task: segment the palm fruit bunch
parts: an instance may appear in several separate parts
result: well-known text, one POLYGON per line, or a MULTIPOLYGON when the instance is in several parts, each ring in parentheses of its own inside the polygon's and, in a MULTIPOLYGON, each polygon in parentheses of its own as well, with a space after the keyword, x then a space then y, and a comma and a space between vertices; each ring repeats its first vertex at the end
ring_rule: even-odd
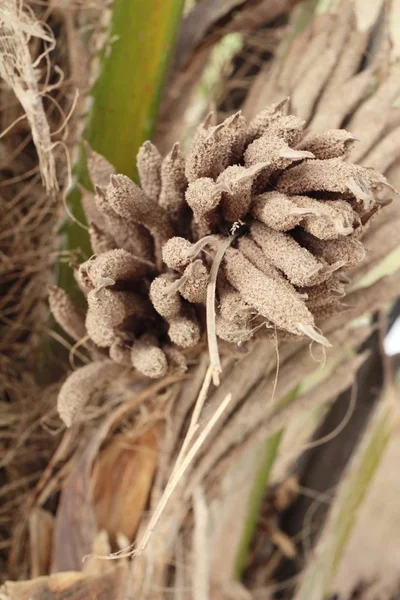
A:
POLYGON ((125 175, 117 174, 108 161, 88 148, 88 165, 95 192, 85 196, 84 203, 94 256, 75 268, 76 279, 87 300, 87 315, 80 315, 64 292, 53 286, 50 291, 50 304, 56 320, 76 339, 88 337, 87 343, 97 357, 136 369, 149 378, 159 378, 171 371, 185 369, 186 353, 203 347, 200 343, 206 331, 207 311, 213 311, 214 333, 223 341, 240 345, 271 330, 275 335, 300 339, 305 336, 325 345, 330 344, 315 326, 325 317, 341 310, 347 278, 343 271, 363 261, 365 253, 361 238, 370 218, 382 207, 381 192, 388 185, 383 176, 373 170, 350 163, 348 157, 356 139, 345 130, 331 130, 315 134, 304 129, 304 120, 286 114, 287 101, 267 107, 248 124, 240 112, 214 126, 210 115, 197 129, 185 159, 177 143, 163 159, 152 142, 145 142, 138 152, 137 159, 140 187, 125 175), (214 274, 212 269, 218 256, 218 268, 214 274), (211 286, 212 305, 207 298, 211 286))

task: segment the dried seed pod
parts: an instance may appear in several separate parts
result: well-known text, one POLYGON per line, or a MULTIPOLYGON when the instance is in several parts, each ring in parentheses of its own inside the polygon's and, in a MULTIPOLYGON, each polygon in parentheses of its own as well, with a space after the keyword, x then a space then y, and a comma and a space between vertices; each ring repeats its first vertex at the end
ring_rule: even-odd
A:
POLYGON ((67 293, 62 289, 54 285, 48 285, 49 304, 53 317, 60 326, 73 340, 78 341, 85 337, 86 333, 85 320, 84 316, 74 305, 67 293))
POLYGON ((285 115, 283 111, 288 102, 288 98, 279 103, 271 105, 261 112, 252 120, 248 126, 247 138, 249 142, 264 135, 273 135, 281 138, 288 144, 293 146, 299 143, 304 133, 303 128, 306 122, 293 115, 285 115))
POLYGON ((334 159, 306 161, 284 172, 279 179, 277 186, 278 190, 290 194, 296 194, 303 195, 309 192, 330 192, 348 195, 353 194, 356 199, 369 204, 373 202, 373 198, 370 185, 374 179, 373 172, 357 165, 345 162, 339 158, 332 158, 334 159))
POLYGON ((248 325, 252 317, 252 308, 243 299, 240 293, 223 278, 219 277, 218 282, 217 289, 219 301, 219 309, 220 317, 225 321, 229 321, 235 323, 239 326, 243 326, 248 325))
POLYGON ((185 161, 179 149, 179 143, 176 143, 170 153, 163 160, 161 168, 161 190, 159 198, 159 203, 162 208, 167 211, 173 221, 178 221, 185 207, 185 191, 187 187, 187 180, 185 174, 185 161))
POLYGON ((88 311, 97 316, 97 319, 104 325, 111 328, 119 326, 126 318, 134 315, 138 317, 144 317, 148 313, 145 298, 133 292, 118 291, 102 288, 100 291, 94 290, 90 291, 87 297, 88 305, 88 311))
POLYGON ((201 333, 199 324, 194 312, 190 311, 187 314, 179 316, 170 322, 168 333, 170 340, 179 347, 183 348, 187 348, 195 346, 199 342, 201 333))
POLYGON ((107 230, 114 239, 118 247, 126 250, 137 256, 150 260, 153 255, 153 246, 150 234, 146 228, 141 225, 120 217, 111 207, 105 195, 105 190, 96 186, 95 202, 98 209, 104 218, 107 230))
POLYGON ((162 249, 162 257, 165 264, 170 268, 177 270, 184 269, 189 263, 191 259, 191 252, 193 245, 191 242, 184 238, 176 236, 169 239, 164 245, 162 249))
POLYGON ((305 248, 301 247, 293 238, 280 232, 275 231, 261 223, 255 222, 250 227, 251 236, 260 247, 268 260, 271 264, 282 271, 293 285, 306 286, 312 283, 315 277, 323 268, 323 264, 305 248))
POLYGON ((97 313, 93 311, 92 312, 89 307, 86 314, 85 325, 87 333, 94 344, 95 344, 101 348, 106 348, 111 346, 116 339, 118 339, 119 333, 116 328, 106 326, 99 318, 97 313))
POLYGON ((307 295, 306 303, 309 309, 314 312, 314 309, 323 307, 330 304, 338 302, 338 299, 345 296, 345 287, 338 277, 333 276, 321 284, 310 287, 300 288, 298 291, 303 294, 307 295))
POLYGON ((95 254, 100 254, 107 251, 117 248, 117 244, 112 236, 109 232, 103 230, 99 227, 93 222, 89 224, 89 236, 92 249, 95 254))
POLYGON ((365 250, 363 244, 358 240, 353 237, 347 237, 335 240, 320 240, 310 234, 305 233, 301 236, 305 246, 317 256, 321 258, 330 265, 335 265, 340 264, 347 267, 355 266, 364 260, 365 256, 365 250))
POLYGON ((134 342, 131 351, 131 361, 134 368, 147 377, 155 379, 165 376, 168 370, 168 363, 167 358, 162 349, 157 346, 154 339, 150 336, 144 336, 134 342))
POLYGON ((227 167, 220 175, 217 180, 217 184, 223 191, 221 202, 221 207, 224 218, 228 221, 233 222, 243 219, 248 213, 252 198, 252 189, 254 181, 257 177, 268 165, 268 163, 260 163, 248 168, 237 165, 227 167))
POLYGON ((193 212, 195 222, 208 228, 217 223, 218 217, 216 210, 222 198, 222 189, 212 179, 203 177, 189 183, 185 196, 187 204, 189 205, 193 212))
MULTIPOLYGON (((337 272, 345 266, 357 264, 365 255, 360 240, 367 222, 381 207, 381 188, 389 184, 374 171, 345 161, 354 138, 344 130, 332 130, 315 134, 303 131, 304 123, 298 117, 284 115, 284 102, 267 108, 247 126, 240 112, 214 127, 207 122, 198 128, 187 161, 182 158, 177 144, 163 161, 152 143, 145 143, 137 156, 142 189, 122 175, 111 174, 108 165, 109 184, 103 175, 89 209, 94 207, 91 234, 98 257, 81 266, 78 274, 81 286, 89 296, 86 326, 89 335, 99 346, 108 348, 113 360, 124 365, 133 360, 128 346, 136 335, 148 330, 157 331, 158 339, 141 338, 133 350, 144 362, 140 369, 153 378, 165 373, 168 360, 171 368, 181 368, 185 361, 174 361, 171 352, 179 347, 200 349, 199 343, 206 321, 212 343, 216 335, 237 344, 249 339, 266 326, 285 339, 307 336, 327 346, 327 341, 314 327, 314 317, 328 311, 344 309, 338 301, 345 291, 337 272), (214 267, 220 266, 221 252, 233 242, 237 248, 229 247, 222 259, 221 268, 209 287, 209 261, 205 247, 222 241, 214 267), (208 289, 216 292, 218 311, 213 331, 213 305, 205 306, 208 289), (161 347, 168 332, 171 344, 165 345, 171 355, 167 358, 161 347), (150 288, 148 279, 140 281, 150 270, 153 279, 150 288), (147 362, 151 350, 159 359, 147 362), (235 239, 224 239, 228 232, 235 233, 235 239), (140 289, 140 295, 121 290, 140 289)), ((214 343, 210 354, 217 355, 214 343)))
POLYGON ((353 210, 350 204, 342 200, 322 201, 311 198, 307 196, 291 196, 291 200, 300 210, 304 210, 305 215, 301 222, 302 228, 320 239, 334 239, 352 234, 355 226, 359 226, 361 223, 359 216, 353 210))
POLYGON ((314 158, 314 156, 310 151, 297 150, 291 149, 284 140, 278 137, 267 134, 257 139, 248 146, 244 154, 245 167, 250 167, 263 162, 268 163, 268 166, 265 166, 262 173, 263 178, 270 176, 275 172, 285 169, 293 163, 300 160, 314 158))
POLYGON ((207 286, 209 281, 209 270, 201 259, 198 259, 187 266, 182 277, 182 284, 179 289, 180 294, 187 300, 192 303, 206 303, 207 286))
POLYGON ((95 194, 87 190, 82 186, 80 186, 81 197, 80 199, 85 218, 88 223, 93 223, 102 230, 106 230, 106 221, 104 215, 99 209, 97 205, 95 194))
POLYGON ((87 157, 87 165, 89 174, 93 187, 98 186, 105 187, 108 183, 110 175, 117 173, 112 164, 103 156, 93 150, 87 142, 84 143, 87 157))
POLYGON ((58 395, 57 404, 58 411, 61 418, 67 427, 70 427, 76 415, 87 403, 90 399, 91 395, 105 386, 107 382, 118 376, 122 368, 111 360, 104 360, 91 363, 82 367, 70 374, 62 386, 58 395))
POLYGON ((303 209, 299 208, 291 197, 278 191, 274 191, 254 196, 251 207, 251 212, 253 216, 266 225, 277 231, 288 231, 299 225, 303 217, 309 213, 303 209))
POLYGON ((217 314, 215 323, 217 336, 223 340, 231 343, 240 345, 250 340, 254 334, 254 329, 247 324, 241 324, 226 320, 222 316, 217 314))
MULTIPOLYGON (((269 277, 252 265, 239 251, 228 247, 224 259, 224 271, 228 280, 241 294, 244 300, 256 309, 259 314, 263 316, 278 327, 295 335, 308 335, 316 339, 313 316, 297 293, 288 293, 287 288, 278 281, 269 277)), ((320 343, 329 344, 321 335, 320 343)))
POLYGON ((131 366, 131 348, 124 342, 122 338, 116 338, 110 346, 109 351, 109 355, 112 360, 118 364, 125 366, 131 366))
POLYGON ((91 281, 86 272, 86 271, 82 270, 80 265, 72 264, 71 266, 73 270, 73 274, 75 281, 82 292, 85 296, 90 292, 93 288, 91 281))
POLYGON ((173 235, 173 231, 170 222, 166 213, 158 204, 149 200, 144 193, 134 182, 124 175, 112 175, 105 192, 106 198, 110 206, 120 217, 144 226, 149 230, 159 248, 173 235))
POLYGON ((157 202, 161 191, 161 168, 162 158, 157 148, 149 141, 145 141, 139 149, 136 158, 141 187, 148 198, 154 202, 157 202))
POLYGON ((183 302, 179 293, 177 290, 171 290, 173 284, 168 276, 162 275, 153 280, 152 284, 151 284, 149 293, 150 299, 156 311, 164 318, 169 321, 177 317, 182 313, 183 307, 183 302))
POLYGON ((93 287, 97 289, 103 285, 105 280, 111 280, 115 283, 123 281, 130 281, 139 279, 149 271, 149 262, 137 258, 130 253, 123 249, 115 249, 103 253, 96 257, 82 264, 81 268, 86 271, 87 275, 90 279, 93 287))
POLYGON ((284 111, 289 101, 289 96, 279 103, 274 103, 265 108, 265 109, 256 115, 250 122, 247 129, 248 140, 252 141, 268 132, 268 128, 274 120, 278 119, 284 115, 284 111))
POLYGON ((169 324, 168 334, 172 342, 179 346, 184 348, 196 345, 200 338, 200 327, 194 312, 189 307, 185 305, 178 291, 178 287, 165 276, 160 276, 153 281, 150 290, 150 298, 154 307, 157 311, 169 324))
POLYGON ((224 120, 220 125, 213 127, 199 126, 193 138, 190 150, 186 162, 185 174, 189 182, 192 182, 199 178, 209 178, 216 179, 221 172, 228 166, 234 163, 239 157, 243 149, 246 139, 246 123, 240 112, 224 120))
POLYGON ((331 129, 321 133, 310 134, 297 145, 296 149, 309 151, 313 153, 316 159, 323 159, 323 160, 340 157, 347 157, 357 140, 352 134, 343 129, 331 129))
POLYGON ((268 276, 278 281, 287 288, 289 293, 295 293, 295 289, 292 285, 278 269, 270 263, 260 247, 250 238, 244 237, 239 239, 238 244, 238 248, 243 255, 258 269, 268 276))

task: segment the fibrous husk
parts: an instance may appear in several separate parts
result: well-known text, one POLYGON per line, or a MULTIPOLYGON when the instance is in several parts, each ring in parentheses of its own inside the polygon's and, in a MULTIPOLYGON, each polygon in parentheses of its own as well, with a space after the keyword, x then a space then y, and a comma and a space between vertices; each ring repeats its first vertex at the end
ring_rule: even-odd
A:
POLYGON ((220 369, 214 336, 239 346, 255 337, 260 328, 272 328, 281 336, 308 337, 328 347, 330 342, 315 328, 315 321, 328 307, 331 314, 342 309, 339 300, 346 293, 343 284, 338 290, 338 277, 344 269, 358 264, 366 255, 360 238, 369 218, 383 206, 375 197, 377 188, 386 182, 381 174, 350 162, 348 156, 354 137, 343 129, 305 136, 303 120, 286 114, 286 101, 267 108, 248 123, 239 111, 218 125, 209 125, 210 118, 200 125, 185 160, 176 145, 163 161, 155 147, 147 141, 137 155, 142 188, 125 176, 112 173, 110 167, 90 170, 103 218, 104 234, 114 238, 116 223, 123 222, 129 240, 129 227, 133 228, 129 244, 101 253, 80 267, 78 275, 87 294, 88 306, 86 321, 87 333, 94 343, 110 350, 110 358, 126 366, 131 348, 131 366, 147 377, 163 377, 172 368, 163 347, 196 348, 206 327, 212 362, 220 369), (236 312, 228 309, 229 299, 226 295, 228 289, 251 317, 238 324, 236 312), (141 236, 137 226, 144 228, 143 242, 136 240, 137 252, 132 251, 132 236, 141 236), (150 256, 148 242, 149 233, 153 241, 150 256), (219 260, 216 272, 212 263, 219 260), (109 182, 104 181, 108 170, 109 182))

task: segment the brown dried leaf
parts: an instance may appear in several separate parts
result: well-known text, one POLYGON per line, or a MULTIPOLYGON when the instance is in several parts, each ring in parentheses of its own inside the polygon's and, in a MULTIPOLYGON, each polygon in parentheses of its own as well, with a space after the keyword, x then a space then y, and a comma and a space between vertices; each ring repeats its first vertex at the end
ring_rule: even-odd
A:
POLYGON ((118 533, 123 533, 129 541, 132 541, 146 505, 153 477, 158 461, 159 444, 163 428, 162 424, 158 423, 138 438, 134 429, 114 437, 110 443, 100 454, 92 475, 93 497, 94 510, 98 527, 106 530, 113 540, 118 533))

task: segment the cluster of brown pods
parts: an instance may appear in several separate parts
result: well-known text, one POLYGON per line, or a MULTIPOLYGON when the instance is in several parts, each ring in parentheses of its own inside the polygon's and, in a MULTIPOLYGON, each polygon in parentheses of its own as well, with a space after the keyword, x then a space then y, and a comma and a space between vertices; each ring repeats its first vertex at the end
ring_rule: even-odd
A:
POLYGON ((356 139, 344 129, 315 134, 304 130, 304 121, 286 114, 286 101, 267 108, 248 124, 240 112, 213 126, 210 117, 198 127, 186 159, 182 155, 177 143, 164 159, 152 143, 145 141, 137 156, 140 187, 124 175, 116 174, 113 168, 103 157, 88 149, 88 165, 95 193, 84 198, 94 256, 75 268, 76 279, 87 299, 87 313, 82 318, 61 289, 51 287, 50 304, 55 317, 75 340, 85 336, 114 362, 133 367, 148 377, 157 378, 172 370, 185 369, 185 351, 198 345, 206 329, 207 289, 211 284, 215 286, 215 331, 219 339, 240 345, 269 328, 283 336, 309 337, 327 346, 328 342, 316 328, 316 320, 341 309, 347 278, 343 271, 362 261, 365 253, 361 238, 368 221, 381 207, 380 192, 387 183, 377 172, 348 162, 348 155, 356 139), (225 247, 215 281, 210 283, 210 271, 221 244, 225 247))

